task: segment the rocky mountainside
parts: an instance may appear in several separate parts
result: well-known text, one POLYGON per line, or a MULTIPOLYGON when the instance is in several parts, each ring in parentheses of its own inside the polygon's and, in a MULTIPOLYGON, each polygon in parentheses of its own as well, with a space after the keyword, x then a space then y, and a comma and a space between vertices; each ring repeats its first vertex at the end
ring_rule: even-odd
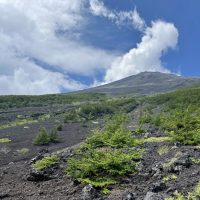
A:
MULTIPOLYGON (((103 94, 87 93, 80 94, 37 96, 12 96, 0 97, 0 199, 7 200, 19 200, 23 199, 32 200, 53 200, 57 199, 68 200, 200 200, 200 95, 200 84, 160 95, 146 96, 142 98, 130 96, 124 97, 110 97, 103 94)), ((144 73, 139 75, 147 76, 149 73, 144 73)), ((160 73, 150 73, 155 76, 160 73)), ((173 77, 180 78, 173 75, 165 75, 173 77)))
POLYGON ((173 74, 169 74, 157 72, 142 72, 142 73, 128 77, 118 81, 86 90, 87 92, 104 93, 111 95, 124 95, 131 94, 144 95, 148 95, 158 93, 163 93, 176 90, 177 89, 187 86, 189 86, 193 84, 200 83, 200 78, 188 77, 178 76, 173 74))

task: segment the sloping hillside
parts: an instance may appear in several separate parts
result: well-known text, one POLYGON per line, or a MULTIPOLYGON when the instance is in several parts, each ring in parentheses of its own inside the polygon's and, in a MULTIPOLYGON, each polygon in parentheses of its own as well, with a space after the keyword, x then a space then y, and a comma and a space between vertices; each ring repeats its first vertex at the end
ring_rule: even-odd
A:
POLYGON ((178 76, 173 74, 169 74, 157 72, 144 72, 137 75, 134 75, 115 82, 97 87, 89 89, 86 91, 88 92, 105 93, 109 95, 125 95, 129 94, 144 95, 148 95, 158 93, 162 93, 171 91, 187 86, 197 83, 200 83, 200 78, 188 77, 178 76))

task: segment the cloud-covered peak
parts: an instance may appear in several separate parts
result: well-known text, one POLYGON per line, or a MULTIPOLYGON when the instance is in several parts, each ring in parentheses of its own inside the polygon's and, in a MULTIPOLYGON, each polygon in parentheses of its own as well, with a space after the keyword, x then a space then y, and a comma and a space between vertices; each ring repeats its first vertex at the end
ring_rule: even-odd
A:
POLYGON ((178 40, 179 33, 174 24, 166 22, 160 20, 158 21, 152 22, 151 26, 146 28, 146 29, 140 43, 138 43, 136 48, 131 49, 129 52, 119 57, 112 63, 111 67, 107 71, 105 77, 105 81, 106 83, 118 80, 125 77, 139 73, 145 71, 149 71, 153 72, 157 71, 162 72, 169 72, 169 70, 163 66, 161 59, 162 55, 167 52, 168 49, 172 48, 172 49, 176 47, 178 40))

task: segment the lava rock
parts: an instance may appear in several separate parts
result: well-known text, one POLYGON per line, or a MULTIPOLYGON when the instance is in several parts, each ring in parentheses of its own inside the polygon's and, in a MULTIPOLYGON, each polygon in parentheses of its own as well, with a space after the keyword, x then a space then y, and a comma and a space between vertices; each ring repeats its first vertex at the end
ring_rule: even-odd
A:
POLYGON ((9 193, 5 192, 6 193, 0 193, 0 199, 2 199, 10 197, 9 193))
POLYGON ((132 193, 128 191, 124 193, 122 199, 123 200, 136 200, 136 194, 132 193))
POLYGON ((190 159, 190 156, 186 156, 188 157, 183 157, 176 161, 175 164, 176 165, 180 165, 185 167, 188 168, 192 165, 192 163, 190 159))
POLYGON ((179 165, 178 166, 175 165, 171 166, 171 167, 169 171, 170 172, 174 173, 179 174, 183 171, 183 166, 179 165))
POLYGON ((157 193, 166 189, 167 188, 165 183, 155 183, 153 186, 152 192, 157 193))
POLYGON ((158 176, 162 173, 163 169, 163 167, 160 163, 156 163, 151 169, 151 170, 153 176, 158 176))
POLYGON ((82 193, 82 200, 92 200, 96 197, 97 193, 96 191, 90 183, 89 185, 87 185, 83 188, 82 193))
POLYGON ((145 195, 144 200, 164 200, 163 196, 162 195, 151 192, 147 192, 146 197, 145 195))
POLYGON ((44 158, 45 155, 49 152, 48 149, 42 149, 38 154, 38 155, 31 159, 29 163, 30 164, 32 164, 39 160, 42 160, 40 159, 44 158))
POLYGON ((31 172, 30 173, 27 178, 28 181, 31 181, 36 182, 49 180, 51 178, 46 174, 44 174, 44 172, 33 171, 31 172))

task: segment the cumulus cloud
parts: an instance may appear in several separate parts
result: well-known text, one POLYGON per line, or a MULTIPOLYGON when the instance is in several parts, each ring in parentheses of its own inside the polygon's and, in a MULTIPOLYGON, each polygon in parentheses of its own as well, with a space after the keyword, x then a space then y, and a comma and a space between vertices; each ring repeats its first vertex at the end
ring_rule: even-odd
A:
POLYGON ((145 71, 152 71, 152 72, 156 71, 169 73, 169 70, 164 67, 161 60, 162 55, 167 52, 168 49, 172 48, 172 49, 176 47, 178 39, 178 31, 172 23, 168 23, 163 21, 158 21, 154 22, 153 21, 151 26, 146 28, 146 29, 140 43, 138 43, 136 48, 131 49, 129 52, 119 57, 113 62, 111 66, 107 71, 105 77, 105 83, 115 81, 125 77, 139 73, 145 71))
POLYGON ((87 0, 75 0, 71 1, 63 0, 48 0, 48 4, 46 0, 0 0, 0 10, 1 14, 0 23, 0 41, 1 45, 0 50, 0 94, 38 94, 59 92, 63 89, 68 91, 87 87, 71 79, 67 74, 79 74, 87 76, 95 75, 100 70, 102 70, 101 66, 108 67, 112 61, 115 55, 109 52, 81 43, 78 36, 86 22, 84 15, 84 10, 87 0))
POLYGON ((170 72, 167 68, 163 66, 161 59, 163 54, 167 52, 168 50, 176 47, 178 40, 178 31, 174 24, 159 20, 152 22, 151 26, 147 26, 144 20, 140 16, 135 7, 134 11, 124 12, 118 12, 115 10, 111 10, 106 7, 102 1, 98 0, 90 0, 90 9, 93 15, 107 18, 119 25, 127 24, 127 23, 131 22, 135 29, 139 31, 143 34, 141 41, 137 44, 136 48, 131 49, 126 53, 116 58, 112 63, 110 67, 106 72, 104 79, 103 84, 118 80, 126 77, 132 75, 137 74, 141 72, 148 71, 156 71, 168 73, 170 72))
MULTIPOLYGON (((140 16, 136 8, 131 11, 124 11, 111 10, 107 8, 101 0, 75 0, 71 1, 67 0, 38 0, 0 0, 0 12, 1 13, 0 24, 0 94, 33 94, 56 93, 63 91, 70 91, 84 88, 88 86, 70 78, 70 75, 78 75, 96 78, 96 75, 105 72, 104 82, 107 83, 143 71, 159 71, 168 72, 161 62, 161 57, 167 50, 176 46, 178 37, 178 32, 175 26, 171 23, 160 21, 153 22, 149 28, 140 16), (119 25, 131 25, 143 34, 141 42, 137 44, 137 47, 132 49, 123 55, 119 56, 112 52, 90 46, 81 41, 81 33, 88 22, 87 14, 89 1, 89 11, 95 16, 104 17, 119 25)), ((98 79, 94 84, 100 84, 98 79)))
POLYGON ((90 0, 90 9, 92 14, 96 16, 100 16, 105 17, 109 19, 119 25, 122 25, 127 23, 131 23, 134 27, 136 29, 142 31, 144 30, 146 26, 145 22, 140 16, 136 9, 136 8, 132 11, 126 12, 125 10, 124 12, 122 11, 118 12, 114 10, 115 11, 110 10, 107 8, 105 6, 103 2, 98 0, 90 0))

